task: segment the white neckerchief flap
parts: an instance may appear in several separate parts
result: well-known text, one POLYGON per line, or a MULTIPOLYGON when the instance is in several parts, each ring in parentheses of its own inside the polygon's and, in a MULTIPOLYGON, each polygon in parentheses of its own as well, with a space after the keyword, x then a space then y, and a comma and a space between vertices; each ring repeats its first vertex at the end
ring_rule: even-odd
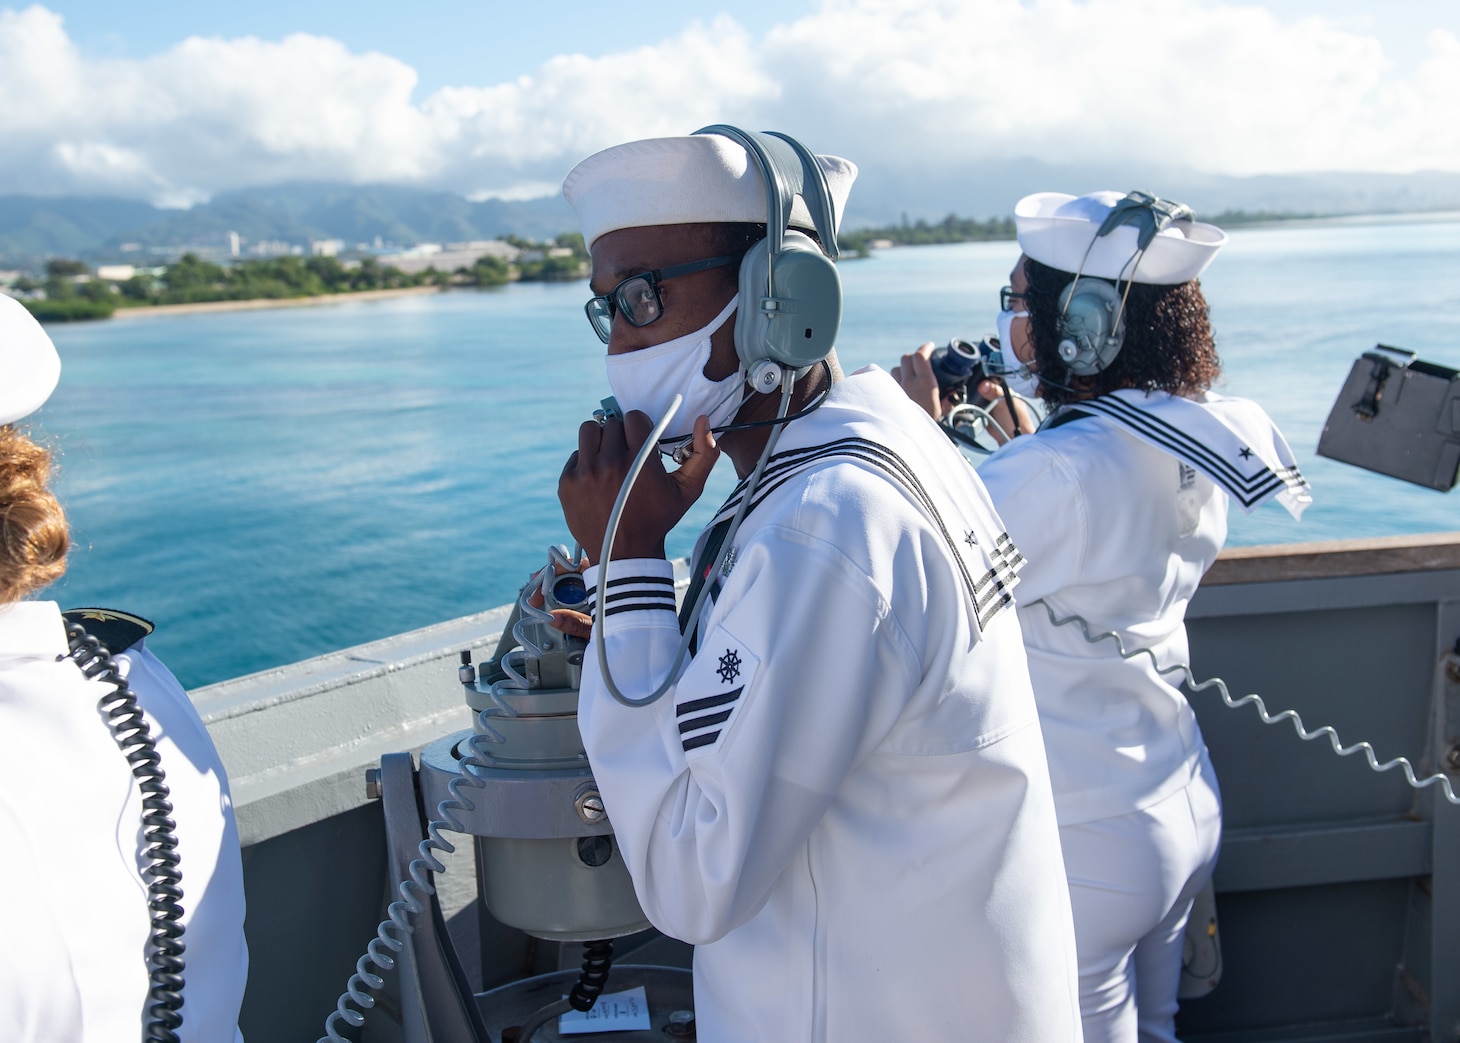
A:
POLYGON ((1098 415, 1116 422, 1139 439, 1180 459, 1225 490, 1247 513, 1274 496, 1296 521, 1312 500, 1309 483, 1297 467, 1294 455, 1281 432, 1258 404, 1247 399, 1229 398, 1208 391, 1201 399, 1182 398, 1166 393, 1124 389, 1097 398, 1070 404, 1067 409, 1098 415))

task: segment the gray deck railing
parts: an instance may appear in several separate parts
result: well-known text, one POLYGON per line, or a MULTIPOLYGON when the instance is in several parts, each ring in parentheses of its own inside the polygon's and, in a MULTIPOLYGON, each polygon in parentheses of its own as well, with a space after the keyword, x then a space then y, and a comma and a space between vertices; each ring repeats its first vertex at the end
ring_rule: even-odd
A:
MULTIPOLYGON (((1300 742, 1289 725, 1263 726, 1252 707, 1231 710, 1209 691, 1191 695, 1221 780, 1226 828, 1216 884, 1226 972, 1215 993, 1182 1009, 1182 1038, 1209 1043, 1318 1040, 1454 1042, 1460 1034, 1460 837, 1460 808, 1408 787, 1397 772, 1376 776, 1359 756, 1339 759, 1325 742, 1300 742)), ((362 774, 385 752, 413 748, 470 723, 454 674, 458 649, 493 647, 508 614, 504 607, 192 692, 229 770, 244 852, 252 967, 242 1026, 251 1039, 313 1039, 382 915, 384 852, 379 809, 366 798, 362 774)), ((1388 539, 1227 550, 1209 573, 1189 610, 1194 673, 1225 678, 1234 696, 1257 691, 1273 711, 1296 708, 1310 728, 1330 723, 1348 743, 1368 739, 1382 760, 1401 754, 1432 771, 1460 741, 1460 668, 1444 669, 1460 632, 1460 533, 1388 539)), ((483 986, 557 966, 558 953, 495 924, 469 904, 473 883, 468 844, 442 880, 454 931, 479 954, 483 986)))

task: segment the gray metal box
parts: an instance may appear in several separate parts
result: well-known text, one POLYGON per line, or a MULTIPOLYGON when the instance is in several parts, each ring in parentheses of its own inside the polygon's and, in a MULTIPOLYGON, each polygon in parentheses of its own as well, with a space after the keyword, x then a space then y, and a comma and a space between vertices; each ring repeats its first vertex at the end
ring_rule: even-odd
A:
POLYGON ((1434 489, 1448 492, 1460 477, 1460 371, 1420 361, 1414 353, 1379 344, 1356 360, 1325 424, 1317 449, 1317 454, 1434 489))

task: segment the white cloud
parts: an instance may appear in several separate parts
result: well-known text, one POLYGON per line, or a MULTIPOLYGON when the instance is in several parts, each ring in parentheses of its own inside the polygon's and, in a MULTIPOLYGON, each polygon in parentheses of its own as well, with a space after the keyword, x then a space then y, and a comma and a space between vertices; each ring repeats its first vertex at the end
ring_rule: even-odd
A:
POLYGON ((187 202, 230 188, 295 179, 410 183, 483 195, 523 196, 557 183, 575 159, 619 140, 685 131, 718 120, 788 129, 820 148, 910 176, 926 166, 975 168, 982 159, 1030 157, 1054 164, 1135 161, 1231 174, 1334 170, 1460 169, 1460 126, 1451 109, 1460 92, 1460 39, 1435 29, 1417 67, 1393 68, 1374 37, 1314 17, 1284 22, 1258 5, 1212 0, 828 0, 815 12, 755 38, 725 14, 634 50, 595 58, 564 54, 512 82, 442 89, 418 101, 416 71, 386 54, 355 54, 333 39, 300 34, 282 40, 191 38, 148 60, 90 59, 78 52, 58 15, 41 6, 0 12, 0 192, 88 192, 187 202))
POLYGON ((785 91, 868 149, 878 139, 937 161, 1026 156, 1061 164, 1139 160, 1227 174, 1336 170, 1460 169, 1460 123, 1448 117, 1460 70, 1454 36, 1438 30, 1431 37, 1429 58, 1416 70, 1389 70, 1378 41, 1310 18, 1284 23, 1259 7, 1185 0, 986 0, 908 5, 892 0, 844 0, 827 4, 819 14, 771 33, 769 51, 781 57, 801 55, 800 78, 785 91))

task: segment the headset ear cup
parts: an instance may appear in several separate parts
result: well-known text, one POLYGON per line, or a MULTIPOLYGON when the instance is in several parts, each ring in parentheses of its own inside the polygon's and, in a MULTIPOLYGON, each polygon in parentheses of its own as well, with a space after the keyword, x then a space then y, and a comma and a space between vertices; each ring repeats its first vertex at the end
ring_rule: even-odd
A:
POLYGON ((737 353, 747 372, 768 356, 765 344, 768 320, 757 305, 767 291, 767 276, 769 256, 769 240, 763 239, 750 248, 741 260, 739 272, 739 299, 734 330, 737 353))
POLYGON ((747 252, 740 266, 740 299, 735 328, 737 353, 748 372, 765 359, 801 372, 825 358, 832 351, 839 328, 842 301, 839 274, 835 265, 808 235, 789 230, 785 233, 781 251, 771 264, 768 241, 763 240, 747 252), (761 307, 767 294, 767 268, 774 274, 774 309, 761 307))
POLYGON ((1062 316, 1057 329, 1059 337, 1058 354, 1071 375, 1090 376, 1103 371, 1114 361, 1123 343, 1124 323, 1121 311, 1121 294, 1115 286, 1101 279, 1077 278, 1065 287, 1058 300, 1062 316))
POLYGON ((753 134, 718 123, 695 132, 720 134, 742 146, 759 173, 766 191, 767 236, 742 257, 739 279, 739 301, 734 331, 737 353, 747 375, 753 374, 756 391, 773 390, 785 381, 777 366, 801 374, 832 352, 841 317, 841 287, 835 264, 808 235, 787 227, 795 197, 799 194, 819 234, 835 254, 837 215, 817 158, 798 142, 782 133, 753 134))

